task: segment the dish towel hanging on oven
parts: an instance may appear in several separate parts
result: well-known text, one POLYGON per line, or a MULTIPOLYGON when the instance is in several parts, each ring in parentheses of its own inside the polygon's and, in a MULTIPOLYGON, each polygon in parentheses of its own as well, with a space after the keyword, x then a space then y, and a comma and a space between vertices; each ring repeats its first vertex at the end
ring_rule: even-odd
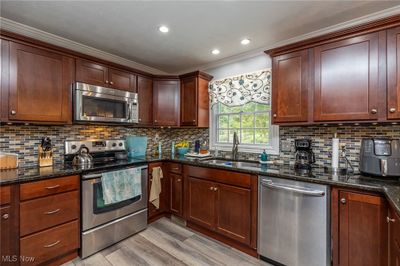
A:
POLYGON ((141 178, 141 168, 127 168, 129 169, 120 170, 109 172, 103 173, 101 179, 103 195, 104 202, 106 205, 113 204, 136 197, 141 195, 142 191, 141 178))
POLYGON ((152 170, 152 182, 150 192, 149 201, 157 208, 155 209, 159 209, 160 201, 160 194, 162 190, 161 185, 161 180, 163 177, 163 173, 161 167, 154 167, 152 170))

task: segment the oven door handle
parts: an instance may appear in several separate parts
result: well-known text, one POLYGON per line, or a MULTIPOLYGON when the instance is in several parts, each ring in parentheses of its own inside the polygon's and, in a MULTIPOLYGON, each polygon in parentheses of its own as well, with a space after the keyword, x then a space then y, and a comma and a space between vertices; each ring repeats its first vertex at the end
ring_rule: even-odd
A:
POLYGON ((102 174, 90 174, 86 175, 84 175, 83 174, 82 179, 94 179, 101 178, 102 176, 102 174))

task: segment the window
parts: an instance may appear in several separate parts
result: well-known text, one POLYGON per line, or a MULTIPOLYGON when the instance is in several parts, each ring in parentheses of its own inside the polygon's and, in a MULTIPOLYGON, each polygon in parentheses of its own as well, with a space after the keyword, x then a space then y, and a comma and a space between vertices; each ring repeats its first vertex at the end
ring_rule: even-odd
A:
POLYGON ((236 131, 240 140, 239 150, 246 152, 260 152, 265 148, 269 154, 279 154, 279 131, 277 126, 272 126, 270 122, 270 116, 271 114, 270 105, 252 102, 249 102, 239 106, 227 106, 222 103, 218 103, 214 105, 211 111, 211 146, 220 150, 230 150, 232 146, 233 133, 236 131))

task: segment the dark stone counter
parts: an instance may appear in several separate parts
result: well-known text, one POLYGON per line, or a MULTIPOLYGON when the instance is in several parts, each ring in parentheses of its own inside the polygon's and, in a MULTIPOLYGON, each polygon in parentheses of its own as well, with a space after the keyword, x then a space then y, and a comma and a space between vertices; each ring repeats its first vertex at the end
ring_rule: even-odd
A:
POLYGON ((322 168, 315 168, 309 173, 303 173, 296 170, 290 165, 269 165, 260 167, 246 167, 246 168, 229 165, 219 165, 211 164, 205 160, 192 159, 184 157, 176 157, 172 158, 168 155, 156 157, 152 156, 130 159, 122 161, 111 162, 107 164, 95 165, 87 169, 71 165, 67 163, 63 164, 57 164, 50 167, 41 167, 22 168, 11 170, 6 170, 0 171, 0 185, 28 182, 68 175, 82 174, 90 172, 115 169, 115 168, 126 167, 160 161, 169 161, 202 167, 208 167, 239 172, 250 173, 256 175, 261 175, 295 180, 329 185, 363 190, 377 192, 384 194, 387 198, 390 204, 400 213, 400 183, 399 179, 391 179, 367 177, 360 175, 333 175, 322 168))

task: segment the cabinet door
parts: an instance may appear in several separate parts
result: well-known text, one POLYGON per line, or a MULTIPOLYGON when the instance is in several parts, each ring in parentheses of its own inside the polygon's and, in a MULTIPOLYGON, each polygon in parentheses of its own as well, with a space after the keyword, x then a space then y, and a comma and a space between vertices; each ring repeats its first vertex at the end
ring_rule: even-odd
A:
POLYGON ((308 119, 308 96, 309 86, 308 82, 309 76, 309 58, 307 50, 304 50, 279 56, 273 58, 272 99, 273 123, 296 122, 306 122, 308 119))
POLYGON ((110 87, 112 87, 116 89, 128 91, 132 92, 136 92, 136 82, 137 76, 131 73, 123 71, 116 69, 110 68, 109 71, 109 83, 110 87))
POLYGON ((198 77, 192 77, 185 79, 181 80, 181 125, 188 126, 195 126, 197 123, 197 83, 198 77))
POLYGON ((215 204, 216 194, 214 190, 216 187, 215 183, 195 178, 189 177, 187 180, 188 184, 187 189, 188 187, 187 219, 192 222, 209 229, 214 230, 215 226, 215 204))
POLYGON ((148 192, 148 196, 150 196, 150 191, 152 183, 152 169, 155 167, 162 167, 163 172, 164 176, 161 180, 161 192, 159 196, 160 202, 158 210, 152 203, 148 201, 148 219, 151 220, 157 219, 160 215, 169 210, 169 180, 168 175, 167 175, 162 163, 151 163, 153 164, 149 164, 149 169, 148 192))
POLYGON ((338 245, 339 249, 339 265, 343 266, 348 265, 362 265, 366 266, 383 265, 387 265, 387 224, 386 220, 387 212, 387 208, 384 199, 378 196, 368 195, 345 191, 339 191, 339 241, 338 245))
POLYGON ((241 188, 222 184, 219 184, 217 188, 216 213, 216 231, 231 238, 248 245, 250 244, 251 232, 251 193, 250 189, 241 188))
POLYGON ((388 100, 388 119, 400 119, 400 27, 391 29, 387 31, 387 72, 388 100))
MULTIPOLYGON (((12 217, 10 206, 5 206, 0 208, 0 239, 1 243, 0 248, 0 252, 1 258, 8 258, 7 256, 17 255, 16 254, 12 254, 12 241, 16 241, 17 237, 12 235, 11 220, 11 215, 12 217)), ((8 264, 4 261, 6 265, 11 264, 11 260, 8 264)))
POLYGON ((154 83, 153 97, 154 123, 155 125, 164 126, 179 126, 179 81, 173 80, 155 80, 154 83))
POLYGON ((52 122, 70 122, 72 117, 71 105, 71 96, 74 73, 74 59, 56 53, 16 43, 11 43, 10 48, 10 82, 9 105, 9 120, 52 122))
POLYGON ((103 86, 108 86, 109 83, 108 70, 107 66, 94 62, 82 59, 77 59, 76 62, 76 80, 80 82, 87 83, 92 85, 103 86))
POLYGON ((138 79, 138 95, 139 117, 139 124, 142 125, 152 125, 153 123, 153 83, 152 79, 145 77, 139 76, 138 79))
POLYGON ((378 119, 378 109, 377 105, 378 93, 378 67, 379 63, 378 46, 378 32, 369 34, 319 46, 314 48, 315 71, 314 114, 314 121, 374 120, 378 119))
POLYGON ((177 174, 169 173, 170 177, 170 211, 174 214, 180 216, 182 216, 183 204, 183 187, 182 176, 177 174))
POLYGON ((395 209, 391 208, 389 214, 388 220, 389 224, 389 265, 392 266, 400 266, 400 216, 395 213, 395 209))

